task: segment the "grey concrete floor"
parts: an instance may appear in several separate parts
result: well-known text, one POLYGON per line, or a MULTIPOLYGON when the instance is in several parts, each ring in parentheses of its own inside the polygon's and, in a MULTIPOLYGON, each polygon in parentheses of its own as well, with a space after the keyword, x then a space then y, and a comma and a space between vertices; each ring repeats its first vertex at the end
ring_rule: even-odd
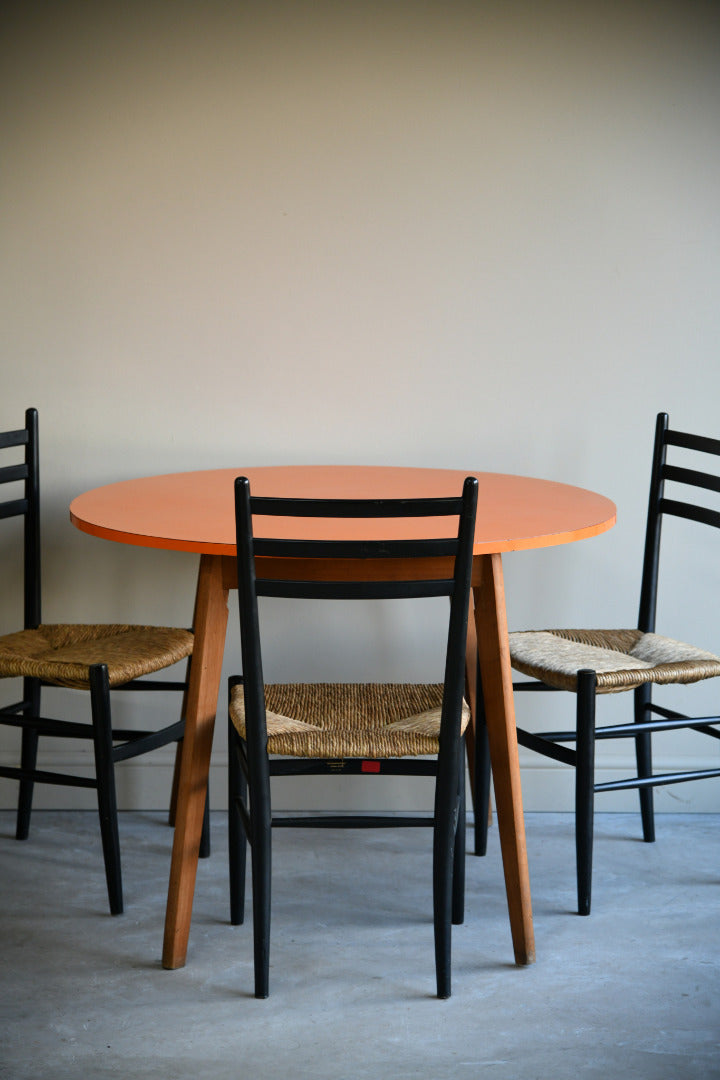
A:
POLYGON ((165 1080, 292 1077, 340 1080, 471 1077, 514 1080, 612 1077, 679 1080, 720 1076, 720 816, 661 815, 655 845, 642 844, 635 815, 600 814, 597 821, 593 914, 587 919, 574 915, 572 818, 568 815, 528 814, 527 827, 538 963, 520 970, 513 963, 496 828, 487 858, 468 857, 466 920, 453 937, 453 997, 445 1002, 435 999, 430 890, 430 834, 425 830, 275 832, 271 998, 261 1002, 252 997, 252 925, 232 928, 227 917, 227 830, 223 814, 213 814, 213 854, 200 864, 187 967, 165 972, 160 963, 171 832, 158 813, 121 815, 126 914, 114 919, 107 912, 96 817, 88 812, 36 813, 28 842, 14 842, 12 814, 0 813, 0 1076, 12 1080, 122 1077, 165 1080))

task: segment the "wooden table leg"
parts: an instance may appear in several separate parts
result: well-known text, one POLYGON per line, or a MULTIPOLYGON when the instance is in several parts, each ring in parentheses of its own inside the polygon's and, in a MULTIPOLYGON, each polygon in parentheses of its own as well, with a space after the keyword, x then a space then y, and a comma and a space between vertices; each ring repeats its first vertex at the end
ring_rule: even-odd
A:
POLYGON ((494 785, 497 821, 500 838, 512 936, 516 963, 523 966, 535 961, 535 950, 518 755, 501 555, 493 554, 482 557, 480 584, 473 588, 477 639, 494 785))
POLYGON ((220 685, 227 620, 228 589, 223 579, 223 557, 203 555, 200 562, 195 611, 195 639, 191 666, 186 717, 166 915, 162 965, 170 969, 181 967, 185 964, 210 762, 214 725, 220 685))

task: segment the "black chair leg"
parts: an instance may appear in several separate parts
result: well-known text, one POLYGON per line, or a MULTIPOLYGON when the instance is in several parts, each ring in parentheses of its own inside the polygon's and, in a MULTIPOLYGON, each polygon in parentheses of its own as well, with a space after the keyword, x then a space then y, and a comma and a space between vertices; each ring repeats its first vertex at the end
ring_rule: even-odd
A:
MULTIPOLYGON (((16 840, 24 840, 28 838, 34 787, 34 782, 30 779, 20 780, 19 789, 16 828, 16 840)), ((30 771, 34 771, 36 767, 38 743, 38 731, 31 728, 24 728, 22 734, 21 768, 30 771)), ((23 681, 24 701, 28 702, 27 715, 40 716, 40 707, 41 685, 39 679, 27 678, 23 681)))
POLYGON ((115 915, 123 913, 122 882, 112 743, 108 670, 105 664, 97 664, 90 667, 90 686, 99 816, 108 892, 111 914, 115 915))
POLYGON ((251 837, 254 950, 255 998, 267 998, 269 993, 269 965, 271 898, 271 820, 269 776, 261 774, 250 792, 251 808, 251 837))
MULTIPOLYGON (((639 795, 643 835, 643 839, 647 842, 654 842, 655 838, 654 817, 654 795, 652 787, 638 788, 639 795)), ((635 742, 638 777, 642 778, 652 776, 652 745, 650 732, 635 737, 635 742)), ((635 722, 640 723, 649 719, 648 705, 650 705, 652 688, 650 684, 645 684, 634 691, 635 722)))
POLYGON ((457 755, 452 762, 444 761, 441 749, 436 780, 433 843, 433 905, 437 995, 441 1000, 451 997, 451 943, 453 904, 453 873, 454 853, 457 831, 457 808, 458 796, 457 755))
POLYGON ((453 859, 452 898, 452 924, 461 925, 464 920, 465 888, 466 828, 465 755, 464 739, 461 743, 458 766, 458 813, 455 837, 453 859))
POLYGON ((595 671, 583 670, 577 673, 577 717, 575 821, 576 839, 578 914, 589 915, 591 903, 594 809, 594 775, 596 676, 595 671))
POLYGON ((246 870, 247 839, 238 802, 246 807, 247 785, 239 758, 240 740, 234 725, 229 720, 228 731, 228 744, 229 764, 228 783, 230 915, 232 925, 241 925, 244 921, 246 870))
POLYGON ((487 851, 488 820, 491 784, 491 764, 482 690, 479 669, 477 679, 475 729, 475 745, 474 840, 475 855, 484 856, 487 851))
POLYGON ((444 819, 436 823, 434 835, 433 905, 437 996, 442 999, 451 997, 451 927, 452 905, 452 865, 453 833, 452 822, 443 814, 444 819))

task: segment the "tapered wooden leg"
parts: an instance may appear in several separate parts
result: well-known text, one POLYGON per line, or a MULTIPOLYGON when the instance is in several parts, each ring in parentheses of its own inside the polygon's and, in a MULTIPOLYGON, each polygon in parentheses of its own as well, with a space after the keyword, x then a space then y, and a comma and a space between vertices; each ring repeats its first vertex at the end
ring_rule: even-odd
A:
POLYGON ((517 744, 501 555, 493 554, 482 556, 480 584, 474 587, 475 621, 495 794, 497 821, 501 846, 512 936, 516 963, 522 966, 535 961, 535 949, 517 744))
POLYGON ((185 963, 205 806, 213 732, 220 684, 227 620, 228 589, 223 577, 223 557, 203 555, 200 562, 195 613, 195 638, 189 683, 186 722, 175 821, 175 828, 167 906, 162 964, 166 968, 178 968, 185 963))

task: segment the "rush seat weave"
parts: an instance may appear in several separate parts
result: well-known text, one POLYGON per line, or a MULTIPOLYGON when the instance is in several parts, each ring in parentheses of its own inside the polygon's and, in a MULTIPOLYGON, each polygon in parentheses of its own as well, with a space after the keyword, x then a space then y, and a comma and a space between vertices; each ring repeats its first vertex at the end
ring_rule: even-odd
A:
POLYGON ((690 683, 720 675, 720 657, 689 644, 653 633, 644 633, 637 629, 601 630, 557 629, 553 630, 516 632, 509 635, 512 667, 557 689, 575 691, 577 687, 577 671, 589 668, 597 673, 596 686, 597 693, 604 694, 630 690, 646 683, 666 684, 675 683, 690 683))
MULTIPOLYGON (((439 747, 440 720, 443 691, 443 684, 323 684, 270 684, 265 686, 266 718, 268 740, 267 753, 312 758, 391 758, 407 756, 437 755, 439 747)), ((240 737, 246 739, 243 685, 233 687, 230 706, 230 717, 240 737)), ((471 715, 467 704, 463 701, 462 732, 466 729, 471 715)))
POLYGON ((27 629, 0 637, 0 677, 30 677, 68 688, 89 689, 91 665, 103 663, 107 665, 110 688, 123 685, 141 676, 156 672, 190 656, 193 649, 193 634, 188 630, 164 627, 114 624, 44 624, 35 629, 27 629))

